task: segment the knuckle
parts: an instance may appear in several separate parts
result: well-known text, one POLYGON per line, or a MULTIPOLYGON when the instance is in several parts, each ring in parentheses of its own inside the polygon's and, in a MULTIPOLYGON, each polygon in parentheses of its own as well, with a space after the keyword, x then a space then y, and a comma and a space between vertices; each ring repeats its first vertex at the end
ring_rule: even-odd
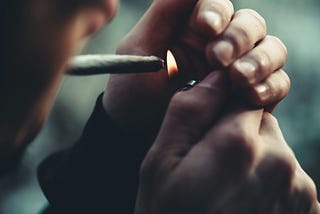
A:
POLYGON ((270 173, 275 173, 280 174, 282 175, 282 179, 284 179, 284 182, 289 185, 290 184, 292 180, 294 175, 295 165, 291 158, 287 158, 286 155, 281 156, 281 154, 268 154, 265 159, 269 162, 270 165, 269 170, 270 168, 270 173))
POLYGON ((167 171, 166 168, 167 152, 163 149, 161 147, 153 145, 142 162, 140 166, 139 172, 139 176, 142 183, 146 183, 147 184, 155 181, 161 177, 166 176, 167 171))
POLYGON ((265 21, 257 12, 250 9, 241 9, 235 13, 234 17, 230 25, 225 32, 224 35, 233 42, 237 45, 238 51, 242 54, 247 50, 248 46, 252 48, 256 45, 257 42, 265 38, 266 34, 266 25, 265 21))
POLYGON ((311 203, 317 200, 317 191, 316 186, 313 180, 299 167, 297 170, 296 177, 296 184, 298 184, 294 186, 293 191, 297 198, 300 198, 303 203, 304 201, 304 204, 308 204, 311 208, 310 202, 311 203))
POLYGON ((214 1, 210 0, 206 0, 206 4, 204 4, 207 8, 211 8, 210 9, 225 15, 226 17, 229 16, 230 16, 230 18, 227 19, 230 19, 231 17, 231 16, 234 12, 234 8, 233 3, 229 0, 220 0, 214 1))
POLYGON ((258 176, 264 184, 265 185, 269 187, 276 187, 276 189, 279 193, 288 193, 293 179, 294 171, 294 166, 290 160, 286 158, 281 156, 281 154, 277 153, 265 153, 261 161, 258 165, 256 169, 256 172, 258 176))
POLYGON ((290 79, 288 75, 282 70, 280 70, 274 73, 268 78, 265 81, 268 86, 270 94, 272 94, 273 99, 276 101, 283 99, 288 93, 290 89, 291 85, 290 79))
POLYGON ((294 172, 293 174, 295 168, 295 164, 290 160, 291 158, 286 159, 284 158, 278 158, 274 163, 275 166, 279 168, 278 170, 285 171, 283 172, 287 173, 287 177, 288 181, 292 180, 293 176, 294 172))
MULTIPOLYGON (((234 14, 234 8, 233 3, 229 0, 220 0, 219 3, 220 1, 220 6, 222 14, 225 14, 224 18, 224 22, 229 23, 232 15, 234 14)), ((217 2, 215 2, 214 5, 217 5, 217 2)))
POLYGON ((269 74, 269 73, 273 72, 272 65, 270 57, 268 53, 262 50, 258 52, 252 55, 251 54, 252 59, 256 62, 258 69, 257 69, 260 73, 262 77, 265 75, 269 74))
POLYGON ((318 202, 316 202, 314 206, 314 208, 312 214, 320 214, 320 203, 318 202))
POLYGON ((168 112, 169 111, 170 115, 179 118, 184 118, 182 119, 188 118, 195 122, 200 121, 205 121, 210 120, 208 112, 212 113, 213 112, 219 109, 217 99, 223 102, 223 98, 221 95, 225 93, 221 87, 202 84, 203 85, 199 84, 190 90, 181 92, 175 94, 170 103, 168 112))
POLYGON ((314 191, 307 187, 304 187, 300 188, 295 188, 293 192, 292 200, 296 202, 298 207, 301 212, 306 213, 310 211, 312 207, 316 200, 315 191, 314 191))
POLYGON ((225 2, 227 3, 229 8, 233 15, 234 11, 234 7, 233 3, 229 0, 225 2))
POLYGON ((195 26, 198 30, 203 31, 203 27, 208 29, 204 30, 209 34, 213 34, 212 33, 216 35, 222 32, 227 25, 230 21, 234 12, 233 4, 229 1, 223 0, 214 1, 208 0, 203 0, 198 2, 196 7, 199 8, 197 11, 195 19, 196 24, 195 26), (211 18, 207 15, 211 14, 211 18), (212 14, 216 14, 213 18, 212 14), (216 21, 213 20, 215 19, 216 21))
POLYGON ((234 160, 236 158, 239 162, 244 161, 249 162, 254 158, 255 150, 253 142, 255 139, 246 131, 242 128, 240 127, 236 127, 241 124, 237 124, 239 125, 233 125, 235 126, 231 129, 224 131, 223 137, 224 138, 219 141, 219 150, 223 153, 225 158, 234 160))
POLYGON ((290 89, 290 79, 286 79, 288 78, 284 79, 283 79, 279 86, 279 87, 278 91, 279 90, 277 98, 279 99, 277 100, 280 100, 284 98, 288 93, 290 89))
POLYGON ((296 157, 292 149, 284 142, 277 142, 279 143, 279 147, 277 151, 276 148, 272 148, 274 152, 274 154, 270 156, 273 156, 276 160, 278 155, 279 162, 281 162, 281 160, 284 164, 282 165, 288 165, 288 167, 290 167, 292 172, 294 172, 297 168, 298 167, 296 157))
POLYGON ((276 127, 279 127, 279 124, 277 118, 270 113, 268 112, 264 112, 262 118, 263 121, 266 121, 272 124, 276 127))
POLYGON ((236 128, 232 131, 227 132, 227 137, 229 141, 235 142, 236 145, 241 144, 245 145, 250 144, 248 143, 252 141, 251 140, 247 133, 243 131, 244 130, 240 128, 236 128))
POLYGON ((285 56, 289 55, 288 54, 288 53, 287 49, 285 45, 278 37, 272 35, 268 35, 267 34, 266 39, 271 41, 272 42, 276 44, 278 44, 279 48, 280 46, 285 56))
POLYGON ((248 56, 246 56, 236 60, 236 61, 231 64, 230 71, 230 77, 232 82, 244 88, 248 87, 252 87, 260 81, 258 71, 259 66, 256 62, 255 60, 248 56))
POLYGON ((158 163, 157 162, 156 154, 153 154, 152 149, 151 149, 143 161, 141 165, 139 173, 142 180, 149 180, 155 175, 158 163))
POLYGON ((245 13, 253 18, 253 20, 255 20, 257 24, 257 26, 261 28, 262 29, 266 29, 267 24, 266 23, 265 19, 256 11, 252 9, 242 9, 238 11, 241 13, 245 13))
POLYGON ((253 46, 252 42, 251 41, 251 33, 243 26, 234 24, 227 29, 224 34, 225 38, 230 41, 230 42, 236 46, 238 52, 241 52, 238 54, 242 54, 244 50, 241 50, 246 46, 251 45, 249 46, 253 46))
POLYGON ((232 15, 234 12, 234 7, 233 3, 229 0, 219 0, 221 1, 212 2, 212 8, 217 8, 218 5, 218 8, 222 8, 220 10, 222 14, 226 14, 226 17, 225 18, 226 20, 224 21, 230 21, 230 19, 232 15), (227 19, 226 18, 228 17, 228 19, 227 19))
POLYGON ((279 71, 282 76, 283 83, 285 91, 289 91, 289 90, 291 86, 291 82, 290 78, 287 73, 283 70, 281 70, 279 71))
POLYGON ((206 104, 206 98, 202 96, 200 96, 194 93, 190 93, 190 91, 188 91, 184 93, 177 93, 173 98, 170 103, 170 107, 169 108, 171 113, 179 117, 183 118, 187 116, 197 115, 201 113, 203 111, 204 107, 206 104))

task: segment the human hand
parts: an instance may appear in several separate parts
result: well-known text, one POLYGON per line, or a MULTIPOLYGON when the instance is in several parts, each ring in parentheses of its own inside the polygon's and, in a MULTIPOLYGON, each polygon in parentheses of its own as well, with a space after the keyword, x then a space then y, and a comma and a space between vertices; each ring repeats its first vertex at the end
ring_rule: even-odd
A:
POLYGON ((28 0, 21 2, 15 1, 5 1, 2 6, 7 9, 1 15, 2 28, 6 30, 1 33, 1 48, 2 54, 0 65, 1 65, 0 96, 1 101, 0 114, 0 163, 5 164, 3 160, 8 158, 19 150, 37 134, 51 107, 59 84, 64 72, 63 68, 70 56, 79 50, 89 37, 103 26, 105 22, 111 19, 115 12, 117 0, 81 0, 73 1, 55 0, 34 1, 28 0))
POLYGON ((179 73, 171 78, 166 71, 148 74, 111 75, 103 99, 103 103, 106 110, 118 125, 128 132, 142 137, 152 142, 158 130, 170 99, 176 90, 181 87, 190 79, 196 79, 200 80, 209 72, 218 68, 222 68, 227 71, 236 86, 236 92, 249 100, 252 105, 267 106, 275 103, 282 99, 288 92, 290 84, 288 76, 281 69, 286 59, 286 49, 280 40, 271 36, 266 36, 266 26, 262 16, 251 10, 241 10, 234 13, 233 6, 230 1, 222 0, 174 0, 168 1, 156 0, 137 25, 124 39, 119 46, 118 53, 127 54, 156 55, 165 58, 168 49, 172 50, 179 67, 179 73))
POLYGON ((191 90, 177 93, 170 102, 169 107, 159 134, 144 161, 140 173, 140 184, 136 207, 135 214, 145 214, 149 213, 160 214, 182 213, 189 214, 195 213, 200 214, 222 213, 226 214, 271 213, 283 214, 292 213, 316 214, 320 213, 320 208, 316 198, 316 189, 311 179, 304 173, 284 139, 276 119, 271 114, 259 109, 232 106, 226 112, 226 102, 227 90, 223 74, 219 72, 213 72, 191 90))

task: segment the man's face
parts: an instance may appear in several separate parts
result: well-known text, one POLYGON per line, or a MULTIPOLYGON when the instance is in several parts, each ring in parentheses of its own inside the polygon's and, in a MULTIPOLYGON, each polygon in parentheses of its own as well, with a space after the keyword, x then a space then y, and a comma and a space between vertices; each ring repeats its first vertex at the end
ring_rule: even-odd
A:
POLYGON ((116 12, 118 4, 118 0, 27 0, 26 7, 22 20, 22 26, 19 33, 21 42, 19 46, 19 52, 24 51, 31 59, 38 59, 36 63, 45 62, 41 69, 44 72, 58 72, 66 62, 70 56, 79 52, 90 36, 102 28, 108 22, 112 19, 116 12))
MULTIPOLYGON (((83 46, 92 35, 104 26, 107 22, 111 20, 115 13, 118 5, 118 0, 27 0, 23 2, 23 8, 18 4, 12 7, 11 11, 13 15, 8 14, 7 25, 11 27, 8 31, 4 31, 5 38, 7 38, 4 52, 12 51, 11 58, 4 62, 10 65, 2 65, 10 68, 10 76, 20 76, 22 72, 26 78, 21 78, 21 83, 16 83, 19 88, 28 87, 31 81, 38 94, 45 93, 50 94, 52 100, 62 77, 64 73, 64 67, 72 55, 79 53, 83 46), (19 58, 19 63, 9 63, 14 61, 19 58)), ((46 105, 45 109, 42 114, 38 116, 41 124, 45 117, 52 101, 43 101, 46 105)), ((32 103, 36 97, 30 91, 30 97, 26 98, 32 103)))
POLYGON ((6 0, 1 8, 0 13, 0 21, 1 25, 4 30, 0 36, 2 60, 0 61, 1 67, 1 85, 0 97, 4 104, 1 107, 1 120, 0 128, 4 127, 5 133, 5 137, 1 132, 1 138, 5 149, 1 150, 3 154, 9 155, 18 147, 33 138, 40 128, 48 114, 53 103, 60 82, 64 74, 64 68, 71 56, 78 53, 85 42, 107 22, 114 16, 118 4, 118 0, 26 0, 22 1, 16 0, 6 0))
MULTIPOLYGON (((94 0, 97 1, 96 6, 97 7, 101 9, 102 9, 102 13, 104 13, 107 18, 107 20, 110 20, 115 14, 118 4, 118 0, 94 0)), ((87 0, 85 1, 93 2, 95 1, 87 0)))

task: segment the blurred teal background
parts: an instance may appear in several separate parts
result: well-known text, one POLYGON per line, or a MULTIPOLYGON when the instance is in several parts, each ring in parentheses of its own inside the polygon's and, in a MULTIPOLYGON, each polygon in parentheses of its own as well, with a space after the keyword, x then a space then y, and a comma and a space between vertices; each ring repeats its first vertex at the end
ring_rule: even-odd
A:
MULTIPOLYGON (((256 10, 266 19, 268 26, 268 33, 279 37, 286 44, 289 54, 288 62, 285 68, 292 81, 292 88, 290 94, 279 106, 276 112, 286 139, 296 153, 298 159, 306 170, 320 186, 320 115, 319 111, 320 101, 320 57, 320 46, 318 42, 320 31, 318 20, 320 20, 320 2, 316 0, 239 0, 233 2, 236 9, 247 8, 252 8, 256 10)), ((46 205, 46 200, 43 196, 36 180, 36 168, 39 162, 49 154, 74 142, 80 134, 83 127, 91 112, 97 96, 103 91, 108 77, 107 75, 94 77, 66 77, 58 94, 56 104, 45 127, 35 141, 27 150, 20 167, 14 172, 0 179, 0 214, 31 214, 38 213, 46 205)), ((95 36, 86 48, 84 53, 114 53, 117 44, 120 40, 136 22, 151 2, 150 0, 123 0, 119 9, 118 14, 112 23, 95 36)))

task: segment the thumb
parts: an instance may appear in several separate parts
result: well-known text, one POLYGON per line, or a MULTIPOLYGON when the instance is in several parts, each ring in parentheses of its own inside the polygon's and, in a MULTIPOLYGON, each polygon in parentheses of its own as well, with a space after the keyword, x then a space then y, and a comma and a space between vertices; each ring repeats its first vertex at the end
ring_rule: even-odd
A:
POLYGON ((201 139, 202 135, 206 133, 212 123, 217 120, 225 104, 226 98, 228 93, 227 92, 226 74, 221 72, 211 72, 205 79, 193 88, 187 91, 183 91, 176 94, 171 101, 168 110, 158 137, 156 141, 155 146, 165 147, 165 149, 160 149, 160 150, 168 152, 173 149, 175 152, 181 153, 181 150, 189 149, 191 145, 194 145, 197 141, 201 139), (177 148, 180 151, 176 151, 177 148))
POLYGON ((118 53, 135 54, 142 54, 140 55, 151 54, 156 55, 162 57, 164 57, 170 42, 173 37, 175 32, 183 25, 180 24, 186 22, 190 15, 198 0, 155 0, 152 4, 148 10, 133 29, 129 33, 123 40, 118 48, 118 53))

